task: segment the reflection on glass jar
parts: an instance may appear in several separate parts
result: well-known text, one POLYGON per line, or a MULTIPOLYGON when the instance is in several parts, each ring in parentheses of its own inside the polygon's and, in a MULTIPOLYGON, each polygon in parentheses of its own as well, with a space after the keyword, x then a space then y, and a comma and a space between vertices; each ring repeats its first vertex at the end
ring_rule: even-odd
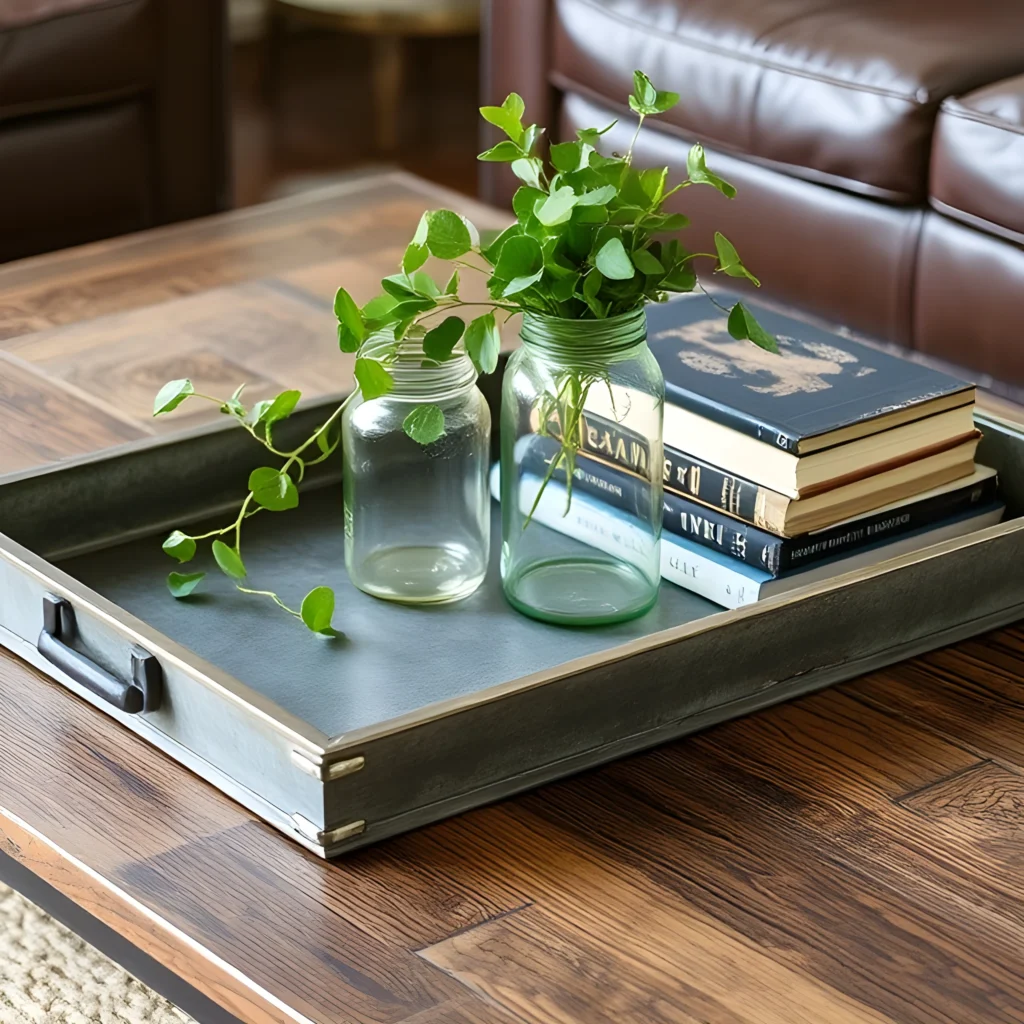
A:
MULTIPOLYGON (((476 371, 466 354, 457 353, 445 363, 424 366, 420 341, 403 342, 391 367, 395 386, 389 394, 366 402, 358 395, 343 414, 344 495, 346 568, 355 586, 374 596, 407 603, 444 603, 467 597, 477 589, 485 577, 489 553, 490 521, 487 476, 490 446, 490 411, 476 384, 476 371), (444 412, 445 434, 425 446, 407 436, 402 425, 413 409, 432 403, 444 412)), ((382 351, 394 346, 393 339, 382 337, 379 343, 382 351)))
POLYGON ((536 314, 525 314, 521 334, 523 345, 511 358, 504 376, 501 431, 502 579, 507 598, 515 608, 536 618, 562 624, 589 625, 629 620, 646 612, 656 603, 660 579, 659 544, 662 520, 662 420, 665 390, 662 372, 646 344, 646 315, 642 308, 607 320, 568 321, 536 314))

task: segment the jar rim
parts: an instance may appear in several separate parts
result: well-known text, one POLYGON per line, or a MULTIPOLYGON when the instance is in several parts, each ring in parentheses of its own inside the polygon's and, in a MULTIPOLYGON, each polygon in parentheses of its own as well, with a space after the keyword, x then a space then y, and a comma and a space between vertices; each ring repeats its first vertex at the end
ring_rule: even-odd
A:
POLYGON ((384 397, 402 400, 423 401, 439 401, 466 391, 477 383, 477 370, 461 345, 457 346, 449 359, 442 362, 426 359, 421 337, 406 337, 400 340, 396 351, 393 331, 380 331, 370 336, 364 344, 364 354, 369 358, 381 359, 385 356, 393 356, 388 363, 388 369, 394 381, 393 389, 384 397))
POLYGON ((642 304, 613 317, 598 319, 579 319, 561 318, 534 311, 524 311, 520 335, 526 347, 534 347, 568 357, 575 356, 582 357, 603 355, 631 348, 646 341, 647 335, 646 304, 642 304))

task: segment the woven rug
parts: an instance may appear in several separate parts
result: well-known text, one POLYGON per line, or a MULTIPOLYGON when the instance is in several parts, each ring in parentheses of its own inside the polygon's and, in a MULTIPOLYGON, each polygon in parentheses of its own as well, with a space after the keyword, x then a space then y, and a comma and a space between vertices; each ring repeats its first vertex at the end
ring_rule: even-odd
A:
POLYGON ((0 883, 0 1023, 5 1024, 189 1024, 190 1018, 18 894, 0 883))

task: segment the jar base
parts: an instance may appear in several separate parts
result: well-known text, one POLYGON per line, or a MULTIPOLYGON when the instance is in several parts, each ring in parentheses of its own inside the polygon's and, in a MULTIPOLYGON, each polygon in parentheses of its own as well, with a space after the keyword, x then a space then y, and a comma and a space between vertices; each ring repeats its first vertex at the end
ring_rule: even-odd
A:
POLYGON ((349 566, 351 581, 362 591, 376 598, 409 604, 438 604, 454 602, 468 597, 478 589, 486 576, 486 563, 477 552, 463 545, 417 546, 401 546, 377 549, 364 558, 355 571, 349 566))
POLYGON ((508 575, 503 582, 506 599, 518 611, 537 620, 560 625, 581 626, 604 625, 632 620, 646 613, 657 603, 658 590, 641 571, 626 563, 593 557, 567 556, 532 562, 521 571, 508 575))

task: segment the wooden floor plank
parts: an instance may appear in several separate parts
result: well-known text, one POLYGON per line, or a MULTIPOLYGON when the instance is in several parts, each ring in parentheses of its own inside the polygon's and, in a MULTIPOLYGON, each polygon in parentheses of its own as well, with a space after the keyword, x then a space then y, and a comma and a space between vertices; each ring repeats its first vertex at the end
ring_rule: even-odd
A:
MULTIPOLYGON (((887 750, 886 729, 878 726, 879 747, 861 760, 869 766, 858 776, 848 755, 872 730, 834 736, 841 758, 829 767, 829 744, 821 744, 822 762, 810 773, 795 755, 805 736, 824 735, 825 719, 800 725, 798 711, 822 697, 788 706, 783 742, 754 727, 781 715, 783 709, 734 723, 648 756, 613 765, 596 776, 585 794, 553 786, 521 802, 553 828, 564 828, 607 851, 614 860, 627 863, 794 966, 900 1022, 1024 1020, 1024 991, 1017 950, 1024 949, 1020 884, 989 863, 993 885, 986 890, 984 877, 965 879, 955 860, 939 873, 928 844, 938 836, 918 828, 913 843, 900 837, 901 825, 920 825, 886 796, 899 787, 879 783, 878 762, 896 763, 900 750, 887 750)), ((928 754, 923 760, 911 734, 905 746, 907 761, 930 766, 936 753, 936 738, 923 734, 928 754)), ((963 849, 947 840, 945 852, 951 856, 963 849)))
POLYGON ((858 682, 850 692, 911 722, 920 723, 940 736, 952 737, 981 758, 997 757, 1024 768, 1024 629, 1017 627, 999 634, 1000 642, 994 643, 988 637, 932 653, 920 659, 898 665, 858 682))
POLYGON ((514 831, 520 846, 530 854, 520 862, 538 904, 465 932, 420 953, 471 988, 534 1024, 566 1024, 577 1021, 599 1024, 622 1021, 681 1022, 723 1021, 738 1024, 785 1024, 826 1021, 836 1024, 879 1024, 890 1019, 764 953, 730 929, 722 926, 642 875, 613 864, 603 854, 538 821, 490 814, 487 830, 514 831))
MULTIPOLYGON (((444 856, 416 864, 414 836, 405 848, 371 851, 330 866, 277 834, 213 788, 34 670, 0 657, 0 714, 6 741, 0 745, 0 807, 17 821, 32 820, 56 844, 158 920, 161 926, 140 933, 162 960, 173 955, 173 935, 186 934, 207 953, 320 1024, 357 1020, 395 1022, 460 996, 461 990, 411 954, 410 949, 521 906, 524 896, 494 874, 477 874, 478 889, 446 870, 444 856), (86 817, 69 816, 68 808, 90 808, 86 817)), ((53 878, 57 866, 37 851, 29 858, 48 880, 93 910, 103 902, 93 883, 76 872, 53 878)), ((223 1003, 228 975, 197 986, 223 1003)), ((17 848, 26 844, 9 821, 0 826, 17 848)), ((231 999, 246 1002, 255 998, 241 982, 231 999)))

